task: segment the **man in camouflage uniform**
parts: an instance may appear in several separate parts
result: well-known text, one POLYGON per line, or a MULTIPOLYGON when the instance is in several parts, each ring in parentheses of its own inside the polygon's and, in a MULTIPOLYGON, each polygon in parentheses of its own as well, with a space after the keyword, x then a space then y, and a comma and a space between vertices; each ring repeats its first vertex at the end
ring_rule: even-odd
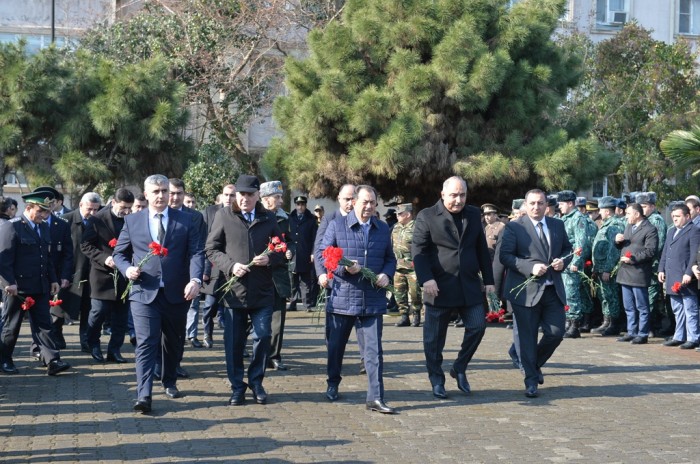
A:
POLYGON ((659 259, 665 243, 668 227, 665 221, 656 208, 656 203, 657 197, 655 192, 642 192, 636 195, 636 202, 641 205, 645 216, 649 221, 657 229, 658 237, 657 253, 654 258, 652 266, 652 278, 648 289, 650 309, 650 314, 651 336, 672 335, 674 327, 661 334, 662 324, 664 316, 669 318, 672 326, 674 325, 674 320, 672 313, 667 311, 664 302, 664 297, 661 291, 661 286, 657 278, 659 263, 659 259))
POLYGON ((581 254, 574 254, 570 264, 562 274, 569 309, 567 313, 567 330, 564 335, 565 338, 579 338, 582 323, 588 324, 592 310, 592 301, 587 287, 583 282, 579 271, 583 273, 585 262, 591 259, 592 241, 597 231, 595 224, 576 207, 577 199, 575 192, 566 190, 558 193, 557 199, 564 223, 566 232, 574 251, 581 249, 581 254))
POLYGON ((505 225, 498 219, 498 211, 495 205, 486 203, 481 206, 482 214, 484 222, 484 228, 486 236, 487 245, 492 263, 494 258, 495 249, 499 239, 505 227, 505 225))
POLYGON ((411 251, 413 237, 414 221, 412 214, 412 203, 397 205, 396 210, 397 223, 392 227, 392 240, 393 248, 397 261, 397 267, 394 279, 395 298, 401 317, 400 321, 395 324, 398 328, 408 326, 419 327, 421 320, 422 294, 416 278, 411 251), (414 317, 409 322, 409 313, 414 317))
POLYGON ((587 215, 586 207, 587 199, 586 197, 576 197, 575 201, 575 205, 578 210, 584 215, 587 215))
POLYGON ((614 198, 607 196, 601 198, 598 205, 602 222, 593 242, 592 251, 593 273, 597 282, 604 318, 603 324, 590 332, 607 336, 617 336, 620 332, 620 316, 621 308, 619 295, 620 295, 619 287, 611 273, 619 262, 620 250, 615 244, 615 235, 624 232, 625 224, 614 213, 619 201, 614 198))

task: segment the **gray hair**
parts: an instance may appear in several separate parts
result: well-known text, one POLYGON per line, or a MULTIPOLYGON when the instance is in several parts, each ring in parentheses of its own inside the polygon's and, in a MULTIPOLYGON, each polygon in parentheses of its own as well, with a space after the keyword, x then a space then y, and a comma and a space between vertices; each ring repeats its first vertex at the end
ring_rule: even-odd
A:
POLYGON ((442 189, 444 190, 442 191, 446 190, 451 182, 458 181, 464 186, 465 190, 467 189, 467 184, 466 180, 459 176, 452 176, 444 181, 442 189))
POLYGON ((86 192, 82 197, 80 203, 97 203, 101 205, 102 204, 102 200, 100 196, 100 195, 95 192, 86 192))
POLYGON ((164 185, 169 185, 169 180, 166 176, 159 174, 155 174, 147 177, 144 182, 144 190, 147 190, 145 186, 149 184, 151 185, 155 185, 159 186, 164 185))

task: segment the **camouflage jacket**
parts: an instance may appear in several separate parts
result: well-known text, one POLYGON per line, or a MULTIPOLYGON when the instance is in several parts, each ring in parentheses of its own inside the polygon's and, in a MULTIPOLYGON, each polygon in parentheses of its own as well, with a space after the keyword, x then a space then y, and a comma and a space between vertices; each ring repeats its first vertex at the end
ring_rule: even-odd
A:
POLYGON ((393 249, 397 262, 397 271, 413 271, 413 265, 411 251, 413 237, 413 233, 415 220, 412 220, 405 225, 398 223, 395 224, 392 230, 392 241, 393 249))
POLYGON ((668 227, 665 221, 659 212, 656 211, 647 218, 652 225, 657 229, 658 236, 657 253, 654 259, 656 262, 659 259, 664 246, 668 230, 668 227))
POLYGON ((610 273, 620 260, 620 249, 615 246, 615 236, 619 233, 624 233, 625 224, 617 218, 612 217, 605 220, 598 231, 593 242, 592 249, 592 258, 593 266, 592 271, 598 273, 610 273))
POLYGON ((597 232, 597 228, 591 219, 581 213, 578 209, 575 208, 570 212, 560 218, 564 221, 565 230, 574 251, 581 249, 582 251, 580 255, 574 254, 571 261, 570 266, 576 266, 581 271, 584 269, 584 265, 586 261, 591 259, 592 246, 593 240, 597 232))

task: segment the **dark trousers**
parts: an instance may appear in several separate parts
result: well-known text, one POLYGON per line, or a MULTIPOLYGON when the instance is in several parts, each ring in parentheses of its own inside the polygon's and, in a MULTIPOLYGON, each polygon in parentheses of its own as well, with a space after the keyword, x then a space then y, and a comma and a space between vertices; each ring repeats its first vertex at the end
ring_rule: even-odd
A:
MULTIPOLYGON (((52 323, 49 308, 49 294, 32 294, 30 295, 22 295, 22 298, 30 297, 35 300, 35 304, 28 309, 31 332, 39 347, 43 361, 47 364, 51 361, 59 359, 60 355, 52 335, 52 323)), ((5 294, 4 303, 2 313, 2 331, 0 335, 0 362, 11 362, 25 312, 21 307, 23 300, 18 297, 5 294)))
POLYGON ((178 304, 168 303, 161 288, 154 301, 149 304, 134 301, 130 303, 137 343, 135 350, 135 354, 138 398, 151 397, 153 382, 153 373, 158 355, 157 351, 162 349, 162 382, 165 388, 175 387, 177 378, 176 369, 184 341, 187 310, 189 306, 189 302, 178 304))
POLYGON ((245 348, 249 317, 252 324, 253 349, 248 370, 248 381, 250 385, 262 385, 270 349, 271 331, 271 322, 273 310, 272 306, 257 308, 224 308, 224 343, 227 374, 233 391, 245 390, 246 386, 244 379, 245 370, 243 352, 245 348))
POLYGON ((457 311, 464 324, 464 334, 460 350, 453 366, 456 372, 461 373, 465 372, 485 333, 486 324, 484 307, 481 301, 476 305, 457 307, 438 307, 426 304, 425 319, 423 327, 424 351, 429 378, 432 385, 444 385, 445 377, 442 367, 443 357, 442 353, 446 342, 446 337, 452 311, 457 311))
POLYGON ((99 347, 100 343, 101 328, 107 316, 111 314, 111 334, 107 349, 107 353, 119 353, 124 342, 125 334, 127 330, 129 309, 129 301, 124 302, 121 298, 115 301, 96 299, 92 299, 91 304, 91 308, 88 321, 87 342, 90 348, 99 347))
POLYGON ((519 342, 519 351, 521 366, 525 373, 525 386, 536 386, 538 382, 539 372, 542 367, 552 355, 563 339, 565 321, 566 317, 563 303, 559 300, 554 285, 549 285, 545 290, 539 302, 530 308, 513 303, 514 317, 518 330, 517 335, 519 342), (538 332, 541 325, 544 334, 538 343, 538 332))
POLYGON ((383 329, 383 315, 359 316, 353 316, 331 313, 326 317, 327 327, 327 347, 328 351, 327 366, 327 385, 338 387, 342 379, 341 375, 343 359, 346 347, 352 328, 356 328, 358 339, 362 338, 361 353, 368 378, 367 401, 383 400, 384 396, 383 371, 383 351, 381 342, 383 329))
POLYGON ((79 311, 79 337, 81 345, 88 343, 87 340, 88 322, 91 309, 90 286, 88 281, 82 283, 82 294, 80 298, 79 311))
POLYGON ((307 309, 315 306, 318 295, 319 287, 316 280, 316 276, 314 270, 303 272, 296 272, 292 273, 292 296, 290 301, 294 306, 301 301, 307 309))
POLYGON ((285 298, 280 297, 275 289, 275 297, 271 322, 271 346, 269 359, 281 360, 281 351, 283 343, 285 321, 286 319, 286 302, 285 298))
POLYGON ((205 338, 213 339, 214 321, 220 309, 219 300, 221 295, 210 295, 206 294, 200 309, 202 313, 203 332, 205 338))

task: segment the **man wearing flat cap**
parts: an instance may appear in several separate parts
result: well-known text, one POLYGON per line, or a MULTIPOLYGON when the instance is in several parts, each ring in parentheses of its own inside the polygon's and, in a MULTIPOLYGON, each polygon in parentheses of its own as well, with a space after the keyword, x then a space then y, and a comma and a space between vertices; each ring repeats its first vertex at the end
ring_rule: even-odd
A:
POLYGON ((290 266, 292 285, 292 295, 288 310, 296 310, 296 306, 300 301, 308 311, 315 306, 318 293, 318 288, 313 261, 314 244, 318 228, 317 218, 307 209, 307 198, 303 196, 294 197, 295 210, 289 213, 289 241, 293 254, 290 266))
POLYGON ((394 279, 395 298, 401 317, 400 321, 396 323, 396 327, 405 327, 410 325, 414 327, 420 327, 422 303, 422 296, 420 287, 417 282, 411 251, 414 225, 413 214, 413 206, 410 202, 396 206, 396 212, 397 222, 391 231, 393 250, 397 260, 397 267, 394 279), (409 320, 409 315, 412 315, 412 320, 409 320))
POLYGON ((263 386, 266 365, 270 350, 271 334, 271 323, 275 295, 274 291, 273 270, 284 260, 284 254, 275 252, 263 254, 274 237, 283 238, 274 214, 265 209, 260 202, 259 182, 256 176, 241 175, 235 184, 236 198, 232 208, 222 208, 217 212, 205 246, 206 257, 229 279, 235 276, 237 280, 222 297, 226 307, 224 313, 224 343, 227 373, 232 390, 229 404, 235 406, 244 405, 247 387, 251 389, 255 401, 259 404, 267 403, 267 394, 263 386), (244 354, 249 318, 252 324, 253 348, 247 373, 248 383, 244 382, 244 354))
POLYGON ((51 259, 51 233, 45 220, 50 213, 53 196, 51 192, 33 192, 22 196, 26 205, 23 214, 5 223, 0 226, 0 281, 6 296, 2 312, 2 331, 0 335, 0 369, 7 374, 14 374, 18 372, 13 361, 13 354, 25 312, 29 312, 32 332, 40 350, 41 359, 48 367, 47 373, 53 376, 69 368, 69 364, 61 360, 55 337, 51 336, 52 327, 49 306, 50 295, 55 295, 59 289, 58 278, 51 259))
POLYGON ((499 239, 505 226, 498 218, 498 210, 495 205, 487 203, 481 206, 482 214, 484 222, 484 228, 486 236, 487 245, 492 263, 494 259, 496 246, 499 239))
POLYGON ((325 210, 323 206, 319 204, 316 204, 314 208, 313 214, 316 216, 317 220, 317 224, 321 225, 320 224, 320 223, 325 213, 325 210))

